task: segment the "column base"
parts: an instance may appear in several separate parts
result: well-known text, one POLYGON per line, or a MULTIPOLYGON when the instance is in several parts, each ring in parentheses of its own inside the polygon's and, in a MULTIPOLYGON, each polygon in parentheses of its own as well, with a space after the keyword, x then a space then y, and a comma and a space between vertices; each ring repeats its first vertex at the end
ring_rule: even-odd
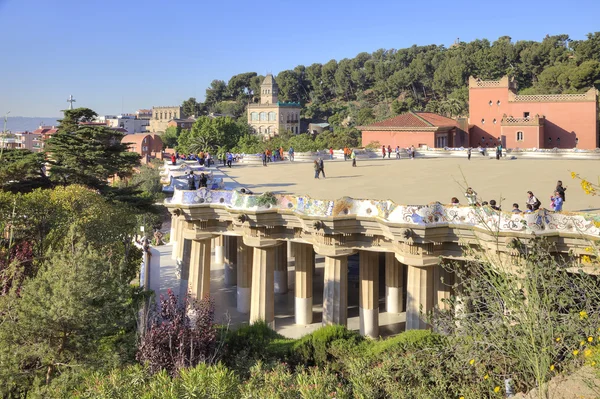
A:
POLYGON ((308 325, 312 323, 313 319, 313 313, 312 309, 313 303, 313 297, 307 298, 303 298, 295 297, 295 323, 299 325, 308 325))
POLYGON ((224 263, 224 246, 215 246, 215 261, 214 259, 215 265, 220 265, 224 263))
POLYGON ((251 288, 246 288, 237 286, 237 311, 241 313, 246 313, 244 314, 250 313, 251 295, 251 288))
POLYGON ((237 284, 237 271, 234 264, 226 263, 224 263, 224 282, 226 286, 233 286, 237 284))
POLYGON ((177 260, 177 255, 176 251, 177 245, 177 241, 172 240, 171 242, 172 246, 172 250, 171 259, 173 260, 177 260))
POLYGON ((390 287, 386 286, 386 312, 391 313, 402 313, 402 305, 401 301, 402 295, 402 288, 396 287, 390 287))
POLYGON ((288 288, 287 285, 287 269, 286 271, 280 270, 275 270, 274 273, 274 293, 277 294, 283 294, 287 293, 288 288))
POLYGON ((379 335, 379 321, 378 317, 379 313, 379 309, 364 309, 359 306, 359 318, 360 316, 359 325, 359 330, 361 335, 366 336, 373 338, 377 338, 379 335))

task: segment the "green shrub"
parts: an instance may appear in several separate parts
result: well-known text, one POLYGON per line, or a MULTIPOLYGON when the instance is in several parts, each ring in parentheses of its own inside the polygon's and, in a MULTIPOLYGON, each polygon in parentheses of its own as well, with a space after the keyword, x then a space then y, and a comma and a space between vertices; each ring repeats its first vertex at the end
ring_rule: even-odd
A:
POLYGON ((323 327, 310 334, 303 337, 294 344, 293 349, 294 358, 298 363, 306 365, 324 365, 328 360, 332 360, 333 356, 329 352, 330 347, 335 344, 338 348, 341 345, 352 347, 358 344, 364 340, 358 333, 348 330, 345 326, 335 325, 323 327), (340 341, 347 341, 344 345, 340 341))
POLYGON ((241 397, 245 399, 295 399, 299 398, 298 391, 295 384, 295 376, 286 365, 280 363, 276 364, 272 367, 267 367, 260 361, 250 369, 250 375, 241 388, 241 397))
POLYGON ((409 330, 398 335, 388 338, 372 342, 369 348, 370 353, 376 356, 389 351, 419 349, 431 347, 436 347, 443 344, 444 339, 441 335, 434 333, 429 330, 409 330))

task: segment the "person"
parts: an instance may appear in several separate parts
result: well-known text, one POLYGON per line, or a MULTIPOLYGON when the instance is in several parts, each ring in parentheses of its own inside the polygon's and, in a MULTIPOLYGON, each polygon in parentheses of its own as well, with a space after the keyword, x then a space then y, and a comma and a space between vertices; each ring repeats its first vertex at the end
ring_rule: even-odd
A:
POLYGON ((314 167, 314 173, 315 171, 314 177, 315 179, 319 179, 320 172, 320 168, 319 163, 317 160, 314 160, 313 169, 314 167))
POLYGON ((357 166, 356 163, 356 154, 354 150, 354 148, 351 152, 350 157, 352 161, 352 167, 356 167, 357 166))
POLYGON ((206 155, 206 165, 209 169, 211 165, 211 157, 210 153, 207 152, 206 155))
POLYGON ((459 206, 459 201, 457 197, 452 197, 451 202, 452 205, 455 206, 459 206))
POLYGON ((469 205, 474 206, 478 205, 477 202, 477 193, 470 187, 468 187, 464 195, 467 199, 469 205))
POLYGON ((497 205, 496 201, 492 199, 492 200, 489 201, 489 204, 492 209, 499 211, 501 211, 501 208, 497 206, 497 205))
POLYGON ((396 158, 396 159, 400 159, 400 149, 398 145, 395 150, 396 158))
POLYGON ((348 148, 345 146, 343 150, 344 156, 344 160, 345 162, 348 158, 349 153, 348 152, 348 148))
POLYGON ((565 194, 567 187, 563 187, 563 184, 561 180, 560 179, 557 183, 557 185, 555 191, 557 191, 559 194, 561 198, 563 203, 566 202, 566 198, 565 194))
POLYGON ((483 201, 481 204, 481 206, 487 206, 488 204, 488 202, 487 201, 483 201))
POLYGON ((414 161, 415 158, 415 148, 413 144, 411 147, 411 156, 414 161))
POLYGON ((526 211, 523 213, 532 213, 533 211, 533 206, 531 204, 527 204, 526 207, 526 211))
POLYGON ((196 190, 195 177, 195 176, 193 173, 193 171, 190 171, 188 175, 187 181, 188 183, 188 190, 196 190))
POLYGON ((243 188, 239 191, 243 194, 247 194, 250 195, 254 193, 249 189, 245 188, 243 188))
POLYGON ((288 152, 290 160, 290 161, 294 161, 294 150, 292 146, 291 145, 288 152))
POLYGON ((267 167, 267 152, 265 151, 263 151, 262 156, 262 160, 263 166, 267 167))
POLYGON ((478 152, 483 156, 485 156, 485 149, 480 146, 478 148, 478 152))
POLYGON ((282 146, 280 146, 279 152, 280 160, 283 161, 284 159, 284 150, 282 146))
POLYGON ((224 153, 223 152, 222 157, 223 166, 226 166, 226 154, 224 153))
POLYGON ((503 145, 499 144, 496 149, 496 159, 499 160, 502 155, 502 146, 503 145))
POLYGON ((469 161, 471 158, 471 153, 472 151, 470 147, 467 149, 467 155, 469 161))
POLYGON ((333 147, 331 147, 329 148, 330 160, 333 160, 333 156, 334 152, 333 147))
POLYGON ((176 158, 175 154, 172 154, 171 157, 171 161, 173 166, 176 165, 176 158))
POLYGON ((527 197, 526 203, 532 205, 533 210, 538 210, 541 205, 541 202, 536 198, 532 192, 533 191, 528 191, 527 193, 528 195, 528 199, 527 197))
POLYGON ((382 145, 382 153, 383 159, 385 159, 386 153, 386 149, 384 145, 382 145))
POLYGON ((199 184, 200 188, 205 187, 206 189, 207 185, 207 180, 208 180, 207 176, 203 173, 200 174, 199 184))
POLYGON ((391 155, 391 147, 392 146, 388 145, 387 150, 388 155, 388 159, 390 159, 391 155))
POLYGON ((322 158, 319 158, 319 167, 321 174, 322 172, 323 178, 327 177, 325 176, 324 167, 324 162, 322 158))
POLYGON ((231 152, 227 152, 226 156, 227 158, 227 165, 230 169, 232 167, 233 155, 231 152))
POLYGON ((519 209, 519 205, 517 203, 513 203, 513 206, 512 213, 521 213, 523 212, 519 209))
POLYGON ((553 211, 558 212, 562 211, 563 201, 563 200, 558 190, 554 191, 554 196, 551 196, 551 207, 553 211))

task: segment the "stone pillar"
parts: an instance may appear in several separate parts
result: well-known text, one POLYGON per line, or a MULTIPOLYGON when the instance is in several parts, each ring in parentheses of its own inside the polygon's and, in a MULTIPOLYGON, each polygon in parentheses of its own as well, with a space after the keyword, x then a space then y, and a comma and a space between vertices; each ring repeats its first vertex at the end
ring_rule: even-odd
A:
POLYGON ((214 251, 215 261, 215 265, 222 265, 224 262, 224 238, 221 234, 213 239, 214 251))
POLYGON ((400 313, 404 311, 403 306, 403 266, 395 257, 395 253, 386 253, 385 263, 386 303, 386 312, 391 313, 400 313))
POLYGON ((426 321, 421 317, 420 312, 426 313, 433 308, 434 297, 433 292, 434 291, 433 276, 434 272, 432 267, 420 267, 408 266, 407 281, 407 298, 406 321, 406 330, 417 329, 424 329, 428 327, 426 321))
POLYGON ((287 241, 288 254, 289 258, 293 258, 295 257, 296 247, 297 243, 291 241, 287 241))
POLYGON ((449 272, 443 267, 440 265, 434 267, 434 305, 443 310, 449 310, 449 304, 443 300, 450 300, 452 292, 452 287, 454 283, 454 274, 449 272))
POLYGON ((273 329, 275 328, 274 311, 274 275, 275 253, 275 247, 260 248, 256 247, 253 251, 252 276, 252 284, 250 318, 250 324, 260 320, 264 321, 273 329))
POLYGON ((179 246, 181 247, 181 254, 182 255, 178 256, 177 265, 180 271, 180 278, 179 295, 181 299, 188 294, 188 287, 190 279, 190 264, 191 250, 192 240, 182 238, 179 242, 179 246))
POLYGON ((306 244, 295 243, 295 323, 301 325, 307 325, 312 323, 313 317, 312 307, 313 305, 313 277, 314 269, 313 267, 315 255, 312 245, 306 244))
POLYGON ((176 261, 181 259, 183 240, 183 221, 179 220, 179 216, 173 215, 172 220, 172 226, 173 234, 171 239, 173 244, 172 250, 172 254, 171 258, 176 261))
POLYGON ((189 290, 193 298, 202 299, 210 295, 210 272, 211 250, 211 239, 208 238, 203 240, 192 240, 191 245, 190 268, 189 290))
POLYGON ((288 287, 288 248, 286 242, 275 247, 275 260, 274 283, 274 290, 275 294, 283 294, 287 293, 288 287))
POLYGON ((322 324, 338 324, 346 326, 347 322, 348 294, 348 256, 334 257, 325 256, 324 273, 323 313, 322 324))
POLYGON ((250 311, 251 298, 252 276, 253 248, 244 244, 242 238, 237 241, 237 310, 241 313, 249 313, 250 311))
POLYGON ((177 216, 172 214, 171 217, 171 223, 170 234, 169 243, 173 245, 174 246, 176 242, 175 237, 177 226, 177 216))
POLYGON ((379 311, 379 252, 359 251, 359 316, 360 314, 359 328, 361 335, 365 335, 374 338, 378 337, 379 333, 379 321, 378 317, 379 311))
POLYGON ((224 241, 224 281, 226 286, 232 286, 237 284, 237 260, 238 240, 238 236, 222 236, 224 241))

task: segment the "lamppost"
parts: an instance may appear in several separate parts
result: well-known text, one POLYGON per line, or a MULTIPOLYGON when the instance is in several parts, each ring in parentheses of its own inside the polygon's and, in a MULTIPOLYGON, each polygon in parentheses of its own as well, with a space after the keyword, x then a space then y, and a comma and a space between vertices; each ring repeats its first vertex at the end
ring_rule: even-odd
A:
POLYGON ((7 122, 8 116, 10 113, 10 111, 9 111, 5 114, 4 119, 4 123, 3 127, 1 143, 0 150, 0 160, 2 159, 3 155, 3 150, 5 145, 6 129, 7 122))

